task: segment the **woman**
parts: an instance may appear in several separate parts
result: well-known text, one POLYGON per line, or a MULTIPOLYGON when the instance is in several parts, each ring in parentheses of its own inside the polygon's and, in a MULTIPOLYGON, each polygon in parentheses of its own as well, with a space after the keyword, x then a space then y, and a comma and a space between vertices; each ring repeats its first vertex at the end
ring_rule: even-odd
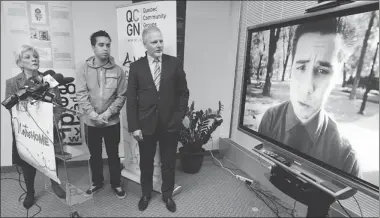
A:
MULTIPOLYGON (((42 74, 38 71, 39 67, 39 55, 35 48, 27 45, 23 45, 20 49, 16 55, 16 63, 20 68, 22 72, 16 76, 11 78, 6 81, 6 97, 7 97, 17 92, 20 88, 24 87, 25 82, 30 78, 42 74)), ((15 136, 13 128, 12 131, 12 135, 13 139, 12 148, 12 160, 13 164, 19 165, 22 169, 26 186, 27 191, 26 196, 23 203, 24 207, 28 209, 34 204, 34 182, 36 173, 36 169, 32 166, 20 158, 17 150, 15 136)), ((51 179, 52 189, 58 197, 62 198, 66 198, 66 194, 59 185, 58 183, 51 179)), ((57 117, 60 115, 58 110, 54 110, 54 116, 57 117)), ((57 130, 55 128, 54 133, 56 139, 57 134, 57 130)), ((59 92, 56 88, 56 93, 59 98, 59 92)))

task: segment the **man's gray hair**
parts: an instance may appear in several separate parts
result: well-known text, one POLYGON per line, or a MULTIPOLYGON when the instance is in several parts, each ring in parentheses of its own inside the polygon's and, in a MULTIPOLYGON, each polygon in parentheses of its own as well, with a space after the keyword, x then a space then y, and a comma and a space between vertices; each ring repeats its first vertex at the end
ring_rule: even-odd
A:
POLYGON ((147 44, 146 43, 148 33, 153 32, 155 32, 156 31, 161 33, 161 31, 158 27, 154 26, 150 25, 152 26, 149 26, 143 29, 142 36, 143 44, 147 44))
POLYGON ((19 64, 22 58, 24 53, 28 51, 33 51, 33 53, 37 55, 38 59, 39 58, 39 54, 37 50, 33 47, 29 45, 22 45, 16 53, 15 56, 15 61, 17 66, 19 66, 19 64))

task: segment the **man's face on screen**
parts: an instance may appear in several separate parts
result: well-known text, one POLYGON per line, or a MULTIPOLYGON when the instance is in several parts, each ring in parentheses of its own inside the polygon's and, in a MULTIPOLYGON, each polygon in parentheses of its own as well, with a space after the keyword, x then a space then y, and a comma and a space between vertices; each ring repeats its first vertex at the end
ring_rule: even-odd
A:
POLYGON ((334 85, 334 79, 340 68, 338 60, 338 51, 341 43, 336 34, 330 34, 322 35, 319 33, 306 33, 299 38, 296 49, 292 66, 292 79, 290 85, 290 98, 296 115, 302 122, 306 122, 323 107, 334 85))

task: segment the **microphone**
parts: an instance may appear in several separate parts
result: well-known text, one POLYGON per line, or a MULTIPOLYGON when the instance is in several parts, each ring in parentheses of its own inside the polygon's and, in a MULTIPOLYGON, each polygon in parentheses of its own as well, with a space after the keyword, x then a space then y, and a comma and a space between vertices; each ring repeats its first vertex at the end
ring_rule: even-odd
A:
MULTIPOLYGON (((74 81, 74 78, 72 77, 65 77, 61 74, 58 73, 58 74, 53 75, 53 77, 48 79, 53 81, 51 82, 47 82, 48 80, 44 80, 48 83, 49 83, 48 89, 46 90, 42 97, 43 101, 51 103, 53 103, 54 100, 56 100, 57 95, 53 92, 50 92, 49 89, 56 87, 58 83, 58 87, 60 85, 65 85, 74 81)), ((61 104, 55 101, 58 105, 62 106, 61 104)))
POLYGON ((12 95, 8 96, 1 104, 7 109, 10 109, 20 101, 25 100, 28 96, 27 90, 31 87, 35 87, 36 85, 34 81, 35 77, 31 77, 25 81, 24 86, 20 88, 17 92, 12 95))
POLYGON ((44 77, 48 75, 53 76, 55 74, 57 74, 52 70, 48 70, 43 73, 38 75, 38 76, 33 77, 29 78, 36 84, 40 84, 43 83, 44 77))
POLYGON ((27 89, 27 93, 35 99, 43 99, 47 102, 52 102, 55 98, 56 100, 56 95, 53 93, 49 92, 49 88, 50 89, 54 88, 60 85, 64 85, 73 81, 74 81, 74 78, 70 77, 66 77, 66 78, 61 74, 58 73, 51 76, 49 74, 44 77, 44 82, 43 84, 39 84, 35 86, 30 87, 27 89))
POLYGON ((9 96, 1 103, 6 109, 10 109, 14 106, 21 100, 25 100, 27 97, 26 89, 20 89, 19 91, 14 94, 9 96))
POLYGON ((47 91, 49 89, 54 88, 60 85, 64 85, 70 83, 74 81, 74 77, 65 77, 61 74, 56 74, 53 70, 49 70, 40 75, 30 78, 26 80, 24 86, 19 91, 14 94, 9 96, 1 103, 6 109, 10 109, 15 105, 21 100, 25 100, 29 96, 35 99, 41 99, 41 97, 48 102, 52 102, 56 97, 54 94, 47 91), (42 81, 41 79, 42 76, 42 81))
POLYGON ((63 84, 61 85, 63 85, 73 82, 75 79, 72 77, 64 77, 63 80, 63 84))
MULTIPOLYGON (((62 74, 58 73, 59 74, 55 74, 53 77, 58 84, 58 86, 63 85, 65 85, 74 81, 74 78, 72 77, 64 77, 62 74)), ((52 88, 54 87, 49 87, 52 88)))
MULTIPOLYGON (((55 74, 52 76, 49 74, 47 74, 47 75, 43 77, 43 83, 28 87, 27 92, 31 94, 41 93, 45 91, 49 88, 54 88, 60 84, 61 83, 57 81, 62 81, 63 79, 63 78, 62 74, 55 74)), ((55 73, 54 70, 53 72, 55 73)))

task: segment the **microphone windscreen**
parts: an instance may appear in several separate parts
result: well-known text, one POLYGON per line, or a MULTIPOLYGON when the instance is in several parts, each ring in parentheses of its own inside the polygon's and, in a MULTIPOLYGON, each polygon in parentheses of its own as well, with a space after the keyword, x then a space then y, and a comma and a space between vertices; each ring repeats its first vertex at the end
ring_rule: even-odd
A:
POLYGON ((56 74, 52 76, 59 84, 60 85, 62 85, 63 81, 64 83, 64 78, 62 74, 58 73, 59 74, 56 74))
POLYGON ((65 77, 63 78, 63 82, 64 84, 62 85, 70 83, 74 81, 74 78, 72 77, 65 77))
POLYGON ((51 70, 48 70, 44 72, 43 75, 43 76, 50 75, 52 76, 56 74, 55 71, 51 70))

